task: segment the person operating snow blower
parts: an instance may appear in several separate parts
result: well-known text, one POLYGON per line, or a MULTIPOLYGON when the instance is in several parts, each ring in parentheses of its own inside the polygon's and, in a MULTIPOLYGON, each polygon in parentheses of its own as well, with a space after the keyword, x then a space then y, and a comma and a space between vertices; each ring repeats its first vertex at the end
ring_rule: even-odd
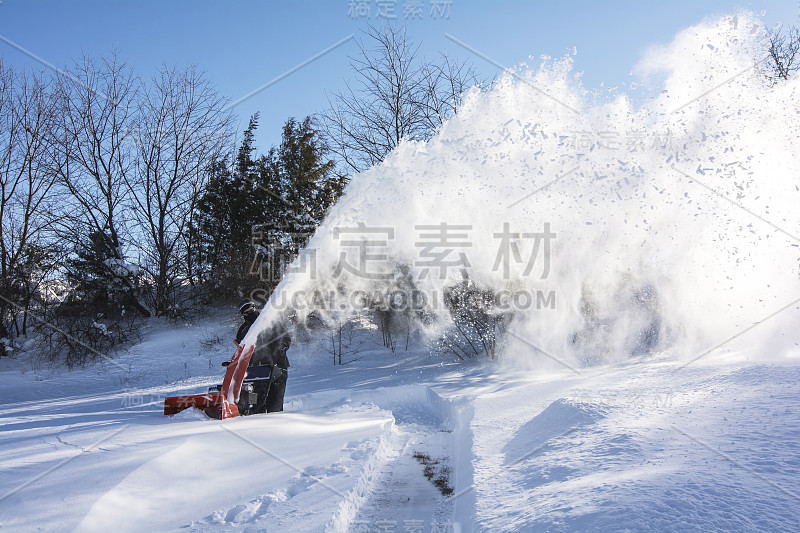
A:
MULTIPOLYGON (((254 382, 254 392, 259 396, 252 413, 276 412, 283 411, 283 404, 289 365, 287 351, 291 343, 291 339, 288 331, 282 323, 278 321, 268 328, 258 334, 255 344, 255 348, 249 363, 249 367, 258 366, 269 366, 271 371, 269 380, 254 382)), ((244 299, 239 304, 239 311, 245 320, 238 330, 235 339, 236 345, 240 344, 259 315, 255 305, 250 299, 244 299)))

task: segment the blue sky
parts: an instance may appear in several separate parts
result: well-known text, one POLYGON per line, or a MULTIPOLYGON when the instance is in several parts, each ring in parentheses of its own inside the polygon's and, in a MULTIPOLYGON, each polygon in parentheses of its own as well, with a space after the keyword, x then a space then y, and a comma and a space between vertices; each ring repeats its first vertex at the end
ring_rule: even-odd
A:
MULTIPOLYGON (((368 23, 382 24, 382 14, 395 15, 395 24, 404 24, 424 55, 434 57, 441 51, 462 59, 471 59, 482 76, 492 78, 501 70, 447 38, 447 33, 502 65, 511 66, 543 54, 557 57, 576 47, 575 69, 584 71, 583 84, 588 88, 626 84, 637 79, 629 73, 650 45, 669 42, 676 32, 709 16, 748 9, 763 16, 766 25, 800 25, 800 0, 545 2, 528 1, 422 0, 231 1, 214 0, 126 1, 0 0, 0 37, 57 66, 78 58, 83 51, 98 57, 115 48, 141 75, 150 76, 163 63, 179 65, 194 63, 201 67, 224 95, 234 102, 352 35, 359 37, 368 23)), ((358 51, 352 38, 236 106, 241 131, 252 113, 260 111, 261 117, 257 142, 261 152, 279 142, 281 126, 290 115, 300 118, 326 108, 328 92, 337 90, 350 75, 347 58, 358 51)), ((6 63, 19 67, 44 68, 38 62, 9 44, 0 41, 0 53, 6 63)))

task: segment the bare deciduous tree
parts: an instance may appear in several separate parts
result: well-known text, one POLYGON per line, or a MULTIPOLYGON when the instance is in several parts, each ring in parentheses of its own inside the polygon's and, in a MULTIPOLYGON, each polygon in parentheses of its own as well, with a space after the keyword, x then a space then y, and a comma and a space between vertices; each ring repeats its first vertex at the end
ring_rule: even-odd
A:
POLYGON ((140 81, 115 53, 98 62, 87 56, 58 78, 59 93, 63 110, 57 144, 59 155, 65 162, 60 173, 60 181, 75 200, 69 205, 70 215, 64 229, 64 237, 77 252, 90 253, 91 243, 101 234, 108 240, 112 262, 105 265, 105 277, 124 289, 127 295, 125 300, 133 305, 144 316, 151 314, 140 302, 139 288, 129 276, 119 274, 119 265, 124 264, 124 242, 127 238, 125 210, 129 194, 125 180, 132 171, 135 152, 132 142, 136 100, 140 87, 140 81))
POLYGON ((144 270, 154 283, 153 306, 157 315, 169 314, 185 269, 184 231, 188 231, 188 221, 200 184, 205 178, 208 167, 228 144, 231 133, 231 116, 224 108, 224 102, 206 78, 193 66, 180 71, 165 66, 139 99, 139 121, 134 140, 137 153, 134 173, 125 178, 144 240, 145 259, 144 270))
POLYGON ((60 147, 70 163, 61 176, 63 182, 77 201, 92 230, 107 232, 116 248, 120 246, 121 211, 127 194, 124 179, 132 167, 132 155, 126 139, 130 134, 133 123, 133 108, 139 83, 132 71, 119 62, 116 54, 98 63, 86 56, 71 69, 70 76, 59 76, 59 87, 63 108, 63 139, 60 147))
POLYGON ((498 308, 497 304, 498 300, 496 292, 489 288, 481 288, 465 275, 463 280, 458 284, 445 289, 444 300, 452 320, 449 328, 445 329, 439 343, 439 348, 446 353, 451 353, 461 360, 483 354, 493 359, 498 356, 503 344, 506 328, 512 317, 511 313, 498 308))
POLYGON ((363 328, 363 321, 357 317, 337 315, 330 317, 331 321, 327 326, 327 330, 320 340, 320 348, 333 356, 333 364, 345 365, 361 358, 357 356, 367 340, 370 331, 363 328))
POLYGON ((426 123, 430 132, 435 131, 442 123, 455 114, 461 103, 464 94, 470 87, 481 83, 470 64, 454 62, 447 54, 442 53, 438 62, 427 63, 422 66, 422 76, 425 83, 424 103, 426 123))
POLYGON ((55 184, 56 162, 52 152, 52 136, 56 111, 51 91, 42 75, 16 74, 0 62, 0 289, 3 297, 0 303, 0 337, 8 336, 13 326, 15 334, 25 334, 27 315, 33 294, 31 283, 35 276, 39 259, 44 259, 40 252, 45 245, 52 213, 50 205, 55 199, 51 193, 55 184), (22 310, 21 330, 16 317, 22 310))
POLYGON ((795 72, 800 68, 800 30, 795 27, 791 27, 786 35, 779 31, 772 33, 770 40, 768 64, 770 71, 768 76, 775 84, 779 79, 787 80, 795 72))
POLYGON ((405 30, 388 26, 382 30, 371 28, 367 34, 367 42, 359 42, 360 55, 352 58, 350 64, 356 80, 348 84, 345 91, 334 94, 329 100, 330 108, 323 116, 322 125, 332 151, 337 154, 350 171, 360 172, 381 161, 403 139, 417 140, 429 138, 441 124, 457 110, 464 90, 478 81, 473 69, 465 63, 455 63, 444 54, 436 63, 418 59, 419 48, 412 43, 405 30))

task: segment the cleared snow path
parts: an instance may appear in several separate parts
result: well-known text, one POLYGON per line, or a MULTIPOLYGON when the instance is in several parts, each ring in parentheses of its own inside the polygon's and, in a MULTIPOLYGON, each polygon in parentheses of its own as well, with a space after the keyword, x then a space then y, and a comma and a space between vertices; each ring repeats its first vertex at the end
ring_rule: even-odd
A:
POLYGON ((395 421, 384 436, 384 445, 370 461, 362 474, 361 482, 341 504, 339 511, 329 525, 329 530, 338 532, 399 530, 408 531, 432 531, 453 523, 453 505, 449 496, 453 491, 453 474, 456 469, 453 458, 453 412, 451 402, 444 399, 428 387, 408 385, 367 392, 348 392, 348 398, 365 399, 391 411, 395 421))

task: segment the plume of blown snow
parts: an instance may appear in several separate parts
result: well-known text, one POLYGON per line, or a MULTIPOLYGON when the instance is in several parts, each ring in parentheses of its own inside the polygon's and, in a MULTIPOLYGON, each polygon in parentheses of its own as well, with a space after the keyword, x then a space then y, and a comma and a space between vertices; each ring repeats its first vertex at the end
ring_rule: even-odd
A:
POLYGON ((480 287, 529 295, 516 303, 505 340, 504 358, 512 364, 556 369, 664 351, 689 360, 719 345, 722 351, 746 336, 749 343, 768 343, 771 354, 784 355, 794 350, 798 315, 793 300, 800 297, 798 273, 800 163, 793 148, 800 136, 798 78, 769 88, 758 63, 765 33, 760 21, 749 13, 706 21, 680 32, 670 44, 649 50, 638 68, 644 72, 662 71, 665 86, 655 98, 635 107, 623 92, 610 101, 592 103, 572 70, 571 58, 547 62, 539 68, 508 71, 490 90, 471 89, 457 115, 427 142, 403 142, 381 164, 355 176, 307 246, 316 268, 300 267, 285 277, 247 341, 276 317, 283 305, 300 303, 324 316, 354 305, 346 297, 334 306, 308 297, 315 290, 343 295, 381 290, 380 274, 393 274, 401 264, 444 322, 448 316, 440 295, 467 275, 480 287), (462 235, 435 247, 447 260, 464 259, 465 265, 431 269, 424 235, 444 223, 462 235), (552 234, 548 259, 535 240, 547 230, 552 234), (341 267, 361 264, 369 277, 341 267))

